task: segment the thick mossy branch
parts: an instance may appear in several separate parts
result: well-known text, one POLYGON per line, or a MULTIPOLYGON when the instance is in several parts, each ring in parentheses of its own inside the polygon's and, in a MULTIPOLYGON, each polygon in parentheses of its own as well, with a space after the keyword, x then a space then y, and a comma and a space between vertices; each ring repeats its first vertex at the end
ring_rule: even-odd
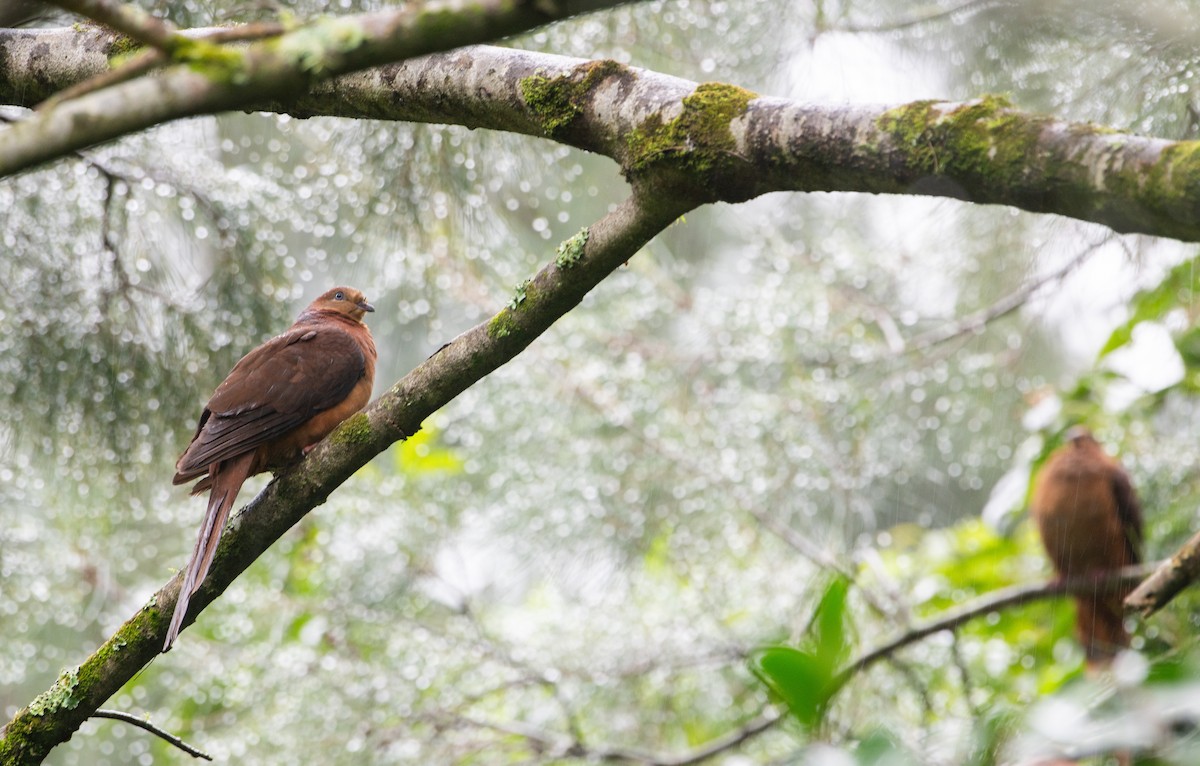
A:
POLYGON ((679 170, 691 173, 708 174, 721 164, 728 164, 735 155, 736 142, 730 126, 734 119, 744 114, 749 104, 758 95, 738 87, 721 83, 703 83, 682 101, 682 113, 675 119, 664 122, 659 114, 652 115, 628 135, 624 163, 628 173, 638 175, 657 165, 672 164, 679 170))
POLYGON ((1129 183, 1129 191, 1136 194, 1145 201, 1150 209, 1160 212, 1171 219, 1192 222, 1200 221, 1200 141, 1177 142, 1164 149, 1158 162, 1151 166, 1146 178, 1122 175, 1113 180, 1129 183))
POLYGON ((556 251, 555 265, 560 269, 569 269, 574 267, 584 256, 590 233, 586 226, 575 235, 560 244, 556 251))
MULTIPOLYGON (((568 3, 551 0, 445 0, 435 3, 410 5, 356 16, 317 19, 275 38, 232 48, 172 35, 173 51, 182 63, 145 76, 58 103, 0 131, 0 178, 85 148, 182 117, 240 109, 247 110, 281 100, 294 99, 322 80, 369 67, 516 34, 576 13, 616 5, 621 0, 590 0, 568 3)), ((11 76, 7 43, 29 42, 20 36, 0 34, 0 79, 11 76)), ((28 65, 45 70, 48 52, 35 43, 25 48, 28 65)), ((0 85, 0 92, 20 93, 20 89, 0 85)))
POLYGON ((880 159, 897 172, 909 191, 957 197, 978 202, 999 202, 1038 212, 1051 212, 1103 223, 1119 231, 1143 231, 1190 240, 1200 239, 1200 143, 1163 141, 1125 135, 1101 126, 1063 123, 1048 117, 1019 112, 1003 97, 990 96, 963 104, 923 101, 888 110, 876 119, 876 125, 891 141, 880 143, 880 159))
MULTIPOLYGON (((1098 222, 1120 232, 1138 232, 1200 242, 1200 144, 1148 138, 1022 112, 995 95, 964 103, 924 101, 891 107, 814 105, 755 95, 733 85, 696 83, 607 61, 593 62, 503 48, 479 46, 378 67, 312 85, 313 80, 394 56, 411 56, 434 42, 411 35, 415 28, 446 35, 437 13, 415 16, 394 12, 355 17, 356 30, 342 29, 346 21, 319 23, 288 40, 247 47, 242 67, 197 57, 213 67, 201 82, 176 67, 69 102, 0 131, 0 176, 94 143, 185 115, 236 108, 318 115, 458 124, 541 136, 613 158, 646 199, 738 202, 773 191, 844 191, 945 196, 1098 222)), ((36 95, 71 86, 70 71, 83 79, 108 68, 108 44, 93 30, 0 31, 0 99, 23 104, 36 95), (75 55, 75 67, 47 67, 46 60, 75 55)), ((467 18, 479 29, 495 31, 516 23, 502 0, 491 0, 467 18)), ((535 12, 520 3, 517 19, 535 12)))
POLYGON ((1011 112, 1012 103, 1001 97, 989 96, 978 101, 969 103, 944 114, 938 111, 936 101, 922 101, 887 111, 876 121, 879 127, 907 149, 906 162, 911 171, 923 175, 970 173, 984 172, 999 175, 1019 170, 1025 163, 1020 162, 1036 145, 1042 121, 1011 112))
POLYGON ((77 694, 77 690, 79 683, 78 669, 72 668, 62 670, 58 679, 50 689, 38 696, 29 706, 29 710, 35 715, 40 716, 53 713, 60 709, 70 710, 78 706, 80 700, 77 694))
POLYGON ((743 201, 760 193, 759 177, 746 157, 738 151, 739 134, 733 128, 734 121, 743 118, 757 94, 735 86, 722 83, 702 83, 681 101, 681 110, 677 117, 666 120, 661 112, 651 114, 628 132, 617 156, 628 179, 651 196, 674 196, 699 202, 728 201, 743 201))
POLYGON ((626 76, 629 69, 611 59, 585 63, 569 74, 547 77, 539 73, 519 80, 520 91, 527 107, 540 124, 547 137, 555 139, 565 139, 573 123, 582 115, 594 89, 609 76, 626 76))
POLYGON ((330 435, 330 439, 336 444, 350 444, 368 441, 371 431, 370 422, 366 415, 360 412, 352 416, 345 421, 330 435))

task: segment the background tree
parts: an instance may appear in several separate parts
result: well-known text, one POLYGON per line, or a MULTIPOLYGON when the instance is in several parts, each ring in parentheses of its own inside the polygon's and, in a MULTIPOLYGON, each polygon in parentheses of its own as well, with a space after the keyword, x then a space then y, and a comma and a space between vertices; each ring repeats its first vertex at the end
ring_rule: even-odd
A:
MULTIPOLYGON (((1010 725, 1034 701, 1096 708, 1063 604, 1040 601, 917 643, 856 676, 806 728, 782 718, 750 666, 757 647, 782 642, 808 648, 830 668, 972 596, 1049 573, 1017 510, 1029 467, 1067 420, 1086 418, 1133 472, 1148 512, 1149 558, 1168 552, 1194 526, 1192 263, 1196 202, 1186 174, 1192 132, 1190 7, 966 2, 914 15, 908 4, 642 3, 569 19, 507 40, 514 49, 616 63, 584 71, 575 61, 482 48, 413 64, 321 85, 363 46, 426 53, 535 25, 487 6, 493 28, 459 21, 441 36, 374 36, 382 4, 346 3, 342 26, 313 20, 324 4, 297 2, 283 8, 215 2, 145 5, 178 28, 279 20, 310 66, 254 110, 168 123, 98 147, 53 148, 52 107, 26 111, 54 91, 140 55, 103 28, 0 32, 0 88, 12 126, 0 133, 0 164, 73 154, 0 181, 1 389, 11 404, 0 431, 1 706, 7 719, 103 641, 183 563, 200 509, 167 480, 202 399, 242 352, 285 325, 303 302, 333 281, 362 286, 380 310, 370 319, 381 350, 379 381, 395 381, 448 341, 497 313, 517 339, 541 307, 523 284, 580 230, 617 232, 630 196, 670 225, 524 352, 428 418, 420 433, 371 462, 228 588, 170 653, 122 688, 108 706, 141 713, 225 760, 452 763, 604 759, 654 763, 708 756, 786 762, 820 757, 819 741, 869 758, 901 750, 920 763, 959 763, 1043 748, 1051 735, 1096 752, 1123 745, 1088 728, 1122 702, 1152 710, 1165 682, 1191 684, 1189 604, 1174 605, 1138 632, 1151 672, 1077 728, 1010 725), (713 186, 680 184, 670 160, 696 147, 667 132, 652 154, 633 151, 634 118, 596 106, 676 104, 710 79, 780 99, 757 109, 803 106, 837 143, 806 142, 773 173, 725 146, 731 165, 686 168, 713 186), (1011 127, 1041 126, 1031 111, 1077 126, 1044 154, 976 153, 957 139, 979 125, 995 147, 1011 127), (1082 167, 1102 147, 1164 164, 1101 167, 1112 181, 1090 197, 1068 163, 1049 165, 1055 147, 1082 167), (930 108, 820 107, 821 102, 900 105, 917 98, 973 99, 1000 90, 1020 111, 991 96, 963 107, 945 128, 911 121, 930 108), (486 61, 525 63, 512 95, 471 87, 486 61), (576 75, 575 100, 546 102, 559 71, 576 75), (1088 121, 1164 139, 1108 138, 1078 124, 1088 121), (946 195, 1061 213, 1084 221, 945 199, 946 195), (760 193, 771 190, 892 192, 892 196, 760 193), (852 579, 840 602, 829 574, 852 579)), ((50 763, 156 762, 186 756, 119 724, 91 721, 50 763)), ((217 110, 248 107, 217 50, 161 45, 185 65, 130 84, 211 81, 217 110)), ((552 266, 533 288, 568 288, 590 276, 552 266)), ((1190 763, 1186 743, 1168 742, 1161 757, 1190 763)), ((117 85, 60 105, 130 93, 117 85)), ((598 236, 583 253, 619 253, 598 236)))

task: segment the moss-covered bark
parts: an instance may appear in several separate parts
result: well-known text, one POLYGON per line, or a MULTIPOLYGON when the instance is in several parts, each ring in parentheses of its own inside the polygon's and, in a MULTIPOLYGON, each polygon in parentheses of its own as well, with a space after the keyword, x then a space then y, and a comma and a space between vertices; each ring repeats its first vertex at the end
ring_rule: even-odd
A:
POLYGON ((523 78, 519 82, 521 94, 527 107, 541 126, 548 138, 567 139, 572 124, 582 115, 594 89, 608 76, 628 76, 628 69, 617 62, 608 59, 586 63, 570 73, 553 77, 536 74, 523 78))
POLYGON ((1118 231, 1139 231, 1190 240, 1200 239, 1200 142, 1170 142, 1120 134, 1102 126, 1066 123, 1014 109, 1005 98, 990 96, 962 104, 922 101, 887 110, 875 122, 885 139, 876 145, 879 171, 895 173, 900 190, 957 197, 976 202, 1008 204, 1035 212, 1051 212, 1105 224, 1118 231))
MULTIPOLYGON (((810 105, 755 95, 735 86, 718 83, 697 84, 608 61, 587 62, 510 49, 479 47, 388 65, 330 82, 325 75, 377 61, 381 56, 417 53, 431 41, 381 28, 383 16, 316 26, 273 44, 251 45, 237 64, 197 55, 195 66, 209 65, 227 73, 167 70, 149 87, 140 79, 94 94, 96 103, 82 111, 76 103, 61 114, 41 114, 0 134, 0 175, 84 145, 188 114, 232 108, 277 110, 297 114, 454 123, 541 136, 613 158, 646 199, 737 202, 772 191, 844 191, 945 196, 1058 214, 1103 224, 1121 232, 1142 232, 1192 241, 1200 240, 1200 175, 1196 144, 1147 138, 1020 111, 1002 97, 989 96, 963 103, 924 101, 891 107, 810 105), (162 106, 129 110, 131 102, 162 106), (301 93, 315 79, 323 82, 301 93)), ((18 33, 0 30, 0 98, 20 99, 71 83, 58 68, 38 65, 48 48, 79 53, 79 77, 105 69, 116 38, 94 29, 18 33)), ((495 29, 504 13, 503 3, 468 18, 478 28, 495 29)), ((441 22, 420 15, 406 32, 441 22)))

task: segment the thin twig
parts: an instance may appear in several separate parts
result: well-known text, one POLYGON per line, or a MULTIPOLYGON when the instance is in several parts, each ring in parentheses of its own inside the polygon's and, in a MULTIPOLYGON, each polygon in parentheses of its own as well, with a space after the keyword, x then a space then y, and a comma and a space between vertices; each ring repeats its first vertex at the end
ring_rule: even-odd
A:
POLYGON ((1005 4, 1005 0, 968 0, 947 9, 915 14, 909 17, 894 21, 875 24, 853 25, 835 27, 835 31, 851 33, 883 33, 895 31, 938 21, 966 11, 980 10, 989 6, 1005 4))
POLYGON ((214 760, 210 755, 188 744, 181 739, 155 726, 145 719, 120 711, 108 709, 99 709, 92 713, 91 718, 102 718, 120 721, 143 729, 159 737, 170 744, 182 750, 193 757, 210 761, 214 760))
POLYGON ((181 32, 187 37, 215 44, 222 44, 230 42, 245 42, 259 40, 282 35, 287 31, 287 26, 279 22, 264 21, 243 24, 231 27, 220 27, 208 29, 185 31, 181 32))
POLYGON ((774 712, 769 712, 760 715, 733 731, 679 757, 662 759, 655 762, 652 766, 691 766, 730 750, 763 733, 771 728, 781 719, 781 714, 774 712))
POLYGON ((1024 306, 1032 296, 1048 284, 1060 282, 1081 265, 1098 249, 1113 239, 1115 235, 1109 235, 1100 241, 1092 244, 1074 257, 1056 271, 1023 285, 986 308, 962 318, 948 327, 940 327, 917 336, 904 348, 904 354, 925 350, 965 335, 977 334, 995 320, 1002 318, 1024 306))
POLYGON ((169 54, 178 46, 183 39, 173 24, 157 17, 134 5, 110 0, 47 0, 50 4, 86 17, 111 28, 137 41, 162 50, 169 54))
POLYGON ((166 62, 169 58, 160 50, 152 48, 138 51, 117 67, 76 84, 53 95, 34 107, 38 111, 44 111, 53 107, 62 102, 121 83, 148 72, 166 62))
POLYGON ((634 748, 599 746, 590 746, 574 738, 561 735, 519 722, 501 722, 462 716, 461 721, 471 725, 526 739, 539 751, 557 758, 581 758, 585 760, 644 764, 648 766, 692 766, 731 750, 773 727, 781 718, 781 714, 772 711, 760 715, 736 729, 697 748, 675 756, 662 755, 634 748))
MULTIPOLYGON (((151 47, 135 53, 117 67, 80 82, 55 94, 38 105, 35 110, 43 111, 65 101, 130 80, 167 63, 170 58, 160 49, 151 47)), ((260 22, 234 27, 180 32, 188 38, 218 44, 241 41, 254 41, 283 34, 286 30, 285 25, 275 22, 260 22)))
POLYGON ((932 622, 912 628, 896 638, 864 654, 840 672, 834 682, 835 688, 839 688, 855 674, 904 647, 936 633, 955 629, 972 620, 1011 606, 1072 594, 1114 591, 1126 586, 1138 583, 1159 565, 1155 562, 1120 569, 1104 575, 1088 575, 1040 583, 1018 585, 994 591, 958 609, 949 610, 932 622))
POLYGON ((854 570, 842 564, 832 553, 790 527, 761 510, 753 509, 749 512, 760 524, 773 533, 782 541, 817 566, 833 571, 857 587, 867 605, 880 616, 891 619, 895 617, 895 611, 887 606, 872 590, 861 585, 854 570))
POLYGON ((982 720, 984 714, 972 700, 972 687, 970 671, 963 656, 958 633, 951 633, 950 652, 952 661, 959 674, 962 687, 962 697, 972 720, 982 720))

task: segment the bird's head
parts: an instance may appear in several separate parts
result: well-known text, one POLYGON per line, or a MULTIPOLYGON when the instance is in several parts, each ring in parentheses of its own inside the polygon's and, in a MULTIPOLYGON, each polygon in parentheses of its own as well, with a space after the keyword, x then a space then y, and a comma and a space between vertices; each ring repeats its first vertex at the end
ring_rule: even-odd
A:
POLYGON ((1064 435, 1064 441, 1075 446, 1079 446, 1091 443, 1096 443, 1095 438, 1087 427, 1080 425, 1074 425, 1069 428, 1064 435))
POLYGON ((310 304, 304 313, 317 312, 330 312, 345 315, 358 322, 362 322, 365 313, 374 311, 374 307, 368 302, 360 291, 351 287, 339 286, 331 289, 320 296, 310 304))

